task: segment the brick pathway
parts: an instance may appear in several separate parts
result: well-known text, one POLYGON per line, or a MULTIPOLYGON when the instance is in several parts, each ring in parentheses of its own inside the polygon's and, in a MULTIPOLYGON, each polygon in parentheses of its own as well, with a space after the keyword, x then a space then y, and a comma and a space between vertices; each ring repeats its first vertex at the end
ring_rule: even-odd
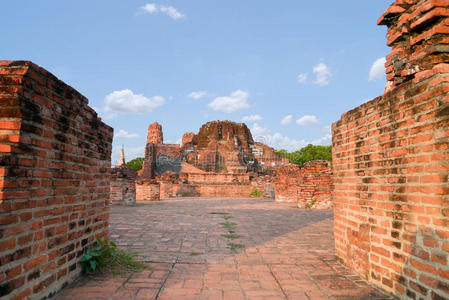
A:
POLYGON ((346 268, 337 262, 334 256, 332 211, 301 210, 290 204, 275 203, 270 200, 200 199, 185 198, 178 200, 169 200, 128 207, 116 206, 111 208, 111 239, 117 242, 119 246, 136 250, 149 267, 142 272, 120 277, 102 276, 81 279, 61 292, 56 299, 228 299, 392 299, 370 286, 346 268), (223 223, 235 222, 235 234, 241 236, 235 240, 222 236, 228 232, 223 223), (229 249, 229 242, 244 245, 244 249, 229 249))

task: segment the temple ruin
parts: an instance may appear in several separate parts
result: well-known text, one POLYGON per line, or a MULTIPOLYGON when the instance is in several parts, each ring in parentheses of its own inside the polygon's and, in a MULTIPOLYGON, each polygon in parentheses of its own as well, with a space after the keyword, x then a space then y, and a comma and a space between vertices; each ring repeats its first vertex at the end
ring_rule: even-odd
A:
POLYGON ((143 167, 139 172, 136 183, 137 195, 137 201, 148 201, 180 196, 189 197, 250 197, 255 190, 259 191, 262 195, 273 196, 272 177, 275 167, 283 162, 275 153, 274 149, 263 144, 254 142, 250 131, 245 124, 228 121, 214 121, 206 124, 201 127, 198 134, 190 133, 183 134, 182 145, 174 144, 163 144, 162 125, 155 123, 149 125, 143 167))
POLYGON ((110 199, 110 204, 115 204, 136 205, 136 180, 137 174, 126 165, 125 159, 124 148, 122 147, 121 151, 118 165, 111 169, 110 199))
MULTIPOLYGON (((136 174, 126 166, 123 154, 118 166, 110 168, 113 129, 101 121, 85 97, 47 71, 28 61, 0 61, 0 299, 47 299, 78 278, 81 272, 79 259, 97 237, 109 237, 109 204, 133 204, 137 201, 150 201, 177 196, 230 197, 248 197, 256 189, 266 195, 275 193, 276 200, 295 203, 300 207, 316 208, 334 207, 334 233, 336 254, 338 258, 370 283, 401 299, 449 299, 449 184, 449 0, 397 0, 384 13, 378 23, 388 26, 388 44, 393 49, 386 62, 387 84, 384 94, 344 114, 332 125, 333 145, 333 162, 311 161, 301 169, 277 158, 272 148, 254 141, 246 124, 224 121, 210 122, 202 126, 198 133, 185 133, 182 145, 163 144, 162 125, 155 123, 149 126, 143 169, 136 174)), ((310 258, 304 246, 287 240, 291 227, 287 228, 278 247, 298 246, 297 258, 310 258)), ((316 260, 306 266, 321 276, 319 267, 339 269, 341 265, 327 266, 324 261, 316 260)), ((279 259, 273 251, 273 239, 264 250, 277 265, 279 259)), ((248 268, 255 259, 256 248, 244 258, 248 268)), ((283 256, 289 267, 296 267, 289 252, 283 256)), ((282 273, 288 281, 285 286, 292 286, 288 273, 282 273)), ((267 277, 274 272, 263 264, 267 277)), ((220 212, 214 211, 213 217, 219 220, 220 212)), ((317 236, 320 232, 311 231, 308 236, 317 236)), ((223 269, 227 275, 228 265, 224 264, 223 269)), ((247 275, 257 271, 247 269, 247 275)), ((140 207, 123 207, 132 210, 140 207)), ((204 215, 211 216, 209 209, 204 215)))

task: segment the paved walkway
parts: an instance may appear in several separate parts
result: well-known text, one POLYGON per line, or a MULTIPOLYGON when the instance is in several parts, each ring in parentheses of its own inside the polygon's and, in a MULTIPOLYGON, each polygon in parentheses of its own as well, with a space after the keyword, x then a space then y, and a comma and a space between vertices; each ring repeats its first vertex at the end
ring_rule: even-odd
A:
POLYGON ((250 199, 203 199, 186 198, 178 200, 169 200, 128 207, 116 206, 111 208, 110 237, 121 247, 136 250, 142 260, 148 264, 148 268, 141 272, 121 277, 102 276, 81 279, 64 290, 57 299, 225 299, 299 299, 392 299, 369 285, 336 261, 334 255, 332 211, 301 210, 290 204, 276 203, 270 200, 250 199), (223 236, 233 231, 233 235, 223 236))

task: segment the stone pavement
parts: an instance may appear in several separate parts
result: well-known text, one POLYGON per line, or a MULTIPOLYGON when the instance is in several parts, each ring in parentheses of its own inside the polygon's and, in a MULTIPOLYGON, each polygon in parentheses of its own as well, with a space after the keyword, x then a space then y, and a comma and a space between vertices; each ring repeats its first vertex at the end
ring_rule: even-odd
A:
POLYGON ((148 267, 142 272, 120 277, 107 275, 83 278, 68 287, 54 298, 59 299, 233 299, 393 299, 368 284, 337 261, 334 255, 333 228, 333 211, 300 210, 293 204, 276 203, 271 200, 255 199, 217 199, 179 198, 129 207, 117 206, 111 207, 110 236, 119 246, 137 251, 148 267), (235 232, 226 238, 229 229, 235 232))

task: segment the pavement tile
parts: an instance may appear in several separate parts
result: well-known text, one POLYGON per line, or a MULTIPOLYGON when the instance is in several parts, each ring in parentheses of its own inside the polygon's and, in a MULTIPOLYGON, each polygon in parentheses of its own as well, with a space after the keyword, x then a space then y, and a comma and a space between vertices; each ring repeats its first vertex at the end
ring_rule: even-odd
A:
POLYGON ((172 299, 229 299, 233 300, 244 299, 291 299, 296 300, 309 299, 370 299, 375 300, 394 299, 368 284, 352 271, 340 263, 335 257, 333 235, 333 213, 329 210, 302 210, 291 204, 277 203, 268 199, 230 199, 178 198, 137 205, 133 207, 113 206, 110 211, 110 238, 120 246, 138 252, 138 258, 148 266, 143 272, 123 276, 99 275, 75 281, 53 298, 60 300, 109 299, 172 299), (234 223, 236 239, 228 239, 222 235, 229 233, 224 225, 226 221, 234 223), (229 243, 240 244, 242 248, 230 249, 229 243), (227 220, 223 216, 233 217, 227 220))

